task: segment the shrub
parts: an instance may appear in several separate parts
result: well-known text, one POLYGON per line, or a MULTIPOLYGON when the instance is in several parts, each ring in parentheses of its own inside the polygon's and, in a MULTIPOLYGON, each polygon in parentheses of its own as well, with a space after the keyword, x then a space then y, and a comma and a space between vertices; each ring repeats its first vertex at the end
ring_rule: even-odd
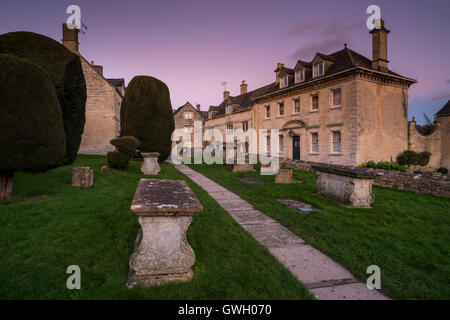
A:
POLYGON ((127 168, 129 160, 129 156, 126 154, 122 152, 109 152, 107 155, 108 166, 114 169, 123 170, 127 168))
POLYGON ((137 76, 132 79, 127 88, 122 102, 121 111, 121 136, 133 136, 140 140, 141 144, 139 149, 143 152, 160 152, 159 161, 164 161, 170 155, 171 147, 171 136, 175 126, 171 104, 169 91, 166 85, 159 80, 148 76, 137 76))
POLYGON ((445 167, 441 167, 437 169, 437 172, 444 174, 448 174, 448 169, 445 167))
MULTIPOLYGON (((63 164, 65 148, 65 137, 61 110, 54 87, 48 74, 39 66, 24 59, 9 55, 0 54, 0 151, 0 175, 11 177, 15 171, 43 172, 63 164)), ((3 199, 9 197, 10 193, 6 194, 0 190, 3 199)), ((10 187, 12 192, 12 177, 10 182, 2 189, 10 187)))
POLYGON ((131 157, 132 157, 135 150, 139 147, 140 143, 140 141, 132 136, 125 136, 115 139, 111 140, 110 143, 118 149, 118 151, 122 152, 129 155, 131 157))
POLYGON ((419 154, 411 150, 406 150, 399 154, 397 158, 397 163, 401 165, 409 165, 407 166, 415 165, 419 165, 420 163, 420 159, 419 154))
POLYGON ((12 32, 6 34, 0 35, 0 53, 12 55, 26 59, 37 64, 47 71, 55 88, 62 114, 65 133, 66 144, 64 163, 69 164, 75 160, 80 144, 85 122, 86 85, 81 65, 80 57, 73 53, 58 42, 52 39, 42 35, 30 32, 12 32))
POLYGON ((399 165, 399 164, 395 162, 381 161, 376 163, 373 161, 368 161, 367 163, 360 165, 361 167, 377 169, 391 170, 398 171, 406 171, 408 170, 408 166, 404 165, 399 165))
POLYGON ((423 151, 418 154, 419 159, 419 163, 421 166, 425 166, 429 163, 429 159, 431 155, 431 153, 427 151, 423 151))

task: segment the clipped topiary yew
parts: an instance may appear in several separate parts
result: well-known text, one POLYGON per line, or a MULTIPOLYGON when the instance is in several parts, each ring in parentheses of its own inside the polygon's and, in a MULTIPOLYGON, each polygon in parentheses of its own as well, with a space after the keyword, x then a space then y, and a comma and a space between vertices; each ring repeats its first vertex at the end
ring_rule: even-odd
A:
POLYGON ((30 32, 13 32, 0 35, 0 53, 12 55, 29 60, 37 64, 47 71, 56 90, 56 92, 62 112, 66 139, 66 146, 64 163, 68 164, 73 163, 78 152, 85 123, 86 86, 79 56, 73 53, 58 42, 52 39, 42 35, 30 32))
POLYGON ((147 76, 137 76, 132 79, 127 88, 122 102, 121 111, 121 136, 134 136, 141 142, 140 149, 143 152, 160 152, 159 161, 164 161, 170 155, 171 149, 171 136, 175 126, 169 91, 168 87, 162 82, 155 78, 147 76))
POLYGON ((130 157, 132 156, 134 151, 140 146, 140 141, 134 137, 132 136, 125 136, 115 139, 111 140, 110 143, 117 148, 117 150, 124 153, 129 155, 130 157))
POLYGON ((111 168, 119 170, 123 170, 127 168, 129 161, 130 157, 125 153, 121 152, 108 152, 107 156, 108 166, 111 168))
POLYGON ((13 178, 16 171, 43 172, 56 167, 63 163, 65 151, 65 135, 61 110, 54 87, 48 74, 39 66, 24 59, 9 55, 0 54, 0 177, 0 200, 4 200, 10 197, 12 193, 13 178))

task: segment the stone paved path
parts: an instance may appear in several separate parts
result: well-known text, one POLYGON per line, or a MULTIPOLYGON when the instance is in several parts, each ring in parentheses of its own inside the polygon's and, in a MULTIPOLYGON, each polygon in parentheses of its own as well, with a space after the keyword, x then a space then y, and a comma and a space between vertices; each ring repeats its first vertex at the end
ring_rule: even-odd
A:
POLYGON ((213 198, 246 230, 262 245, 268 248, 272 255, 276 257, 301 282, 315 295, 317 299, 332 300, 382 300, 389 299, 377 290, 369 290, 364 283, 357 281, 349 271, 318 250, 309 245, 302 239, 276 221, 255 209, 248 203, 237 195, 201 174, 184 165, 173 165, 179 170, 204 189, 213 198))

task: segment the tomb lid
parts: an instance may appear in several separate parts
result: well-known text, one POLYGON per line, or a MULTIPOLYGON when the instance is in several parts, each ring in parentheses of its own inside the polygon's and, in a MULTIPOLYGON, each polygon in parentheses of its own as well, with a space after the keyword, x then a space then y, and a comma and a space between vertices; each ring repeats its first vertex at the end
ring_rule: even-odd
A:
POLYGON ((132 212, 139 216, 193 216, 203 211, 203 207, 185 181, 181 180, 149 179, 140 179, 131 207, 132 212))

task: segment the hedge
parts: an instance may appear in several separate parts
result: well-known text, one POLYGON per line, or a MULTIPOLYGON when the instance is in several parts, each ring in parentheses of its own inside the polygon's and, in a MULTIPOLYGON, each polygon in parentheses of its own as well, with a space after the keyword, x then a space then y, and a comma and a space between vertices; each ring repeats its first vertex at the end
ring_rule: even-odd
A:
POLYGON ((13 32, 0 35, 0 53, 8 54, 24 58, 41 66, 49 75, 54 86, 62 112, 66 141, 65 157, 64 161, 67 165, 71 163, 75 160, 80 144, 85 122, 86 86, 79 56, 73 53, 58 42, 52 39, 42 35, 30 32, 13 32))

